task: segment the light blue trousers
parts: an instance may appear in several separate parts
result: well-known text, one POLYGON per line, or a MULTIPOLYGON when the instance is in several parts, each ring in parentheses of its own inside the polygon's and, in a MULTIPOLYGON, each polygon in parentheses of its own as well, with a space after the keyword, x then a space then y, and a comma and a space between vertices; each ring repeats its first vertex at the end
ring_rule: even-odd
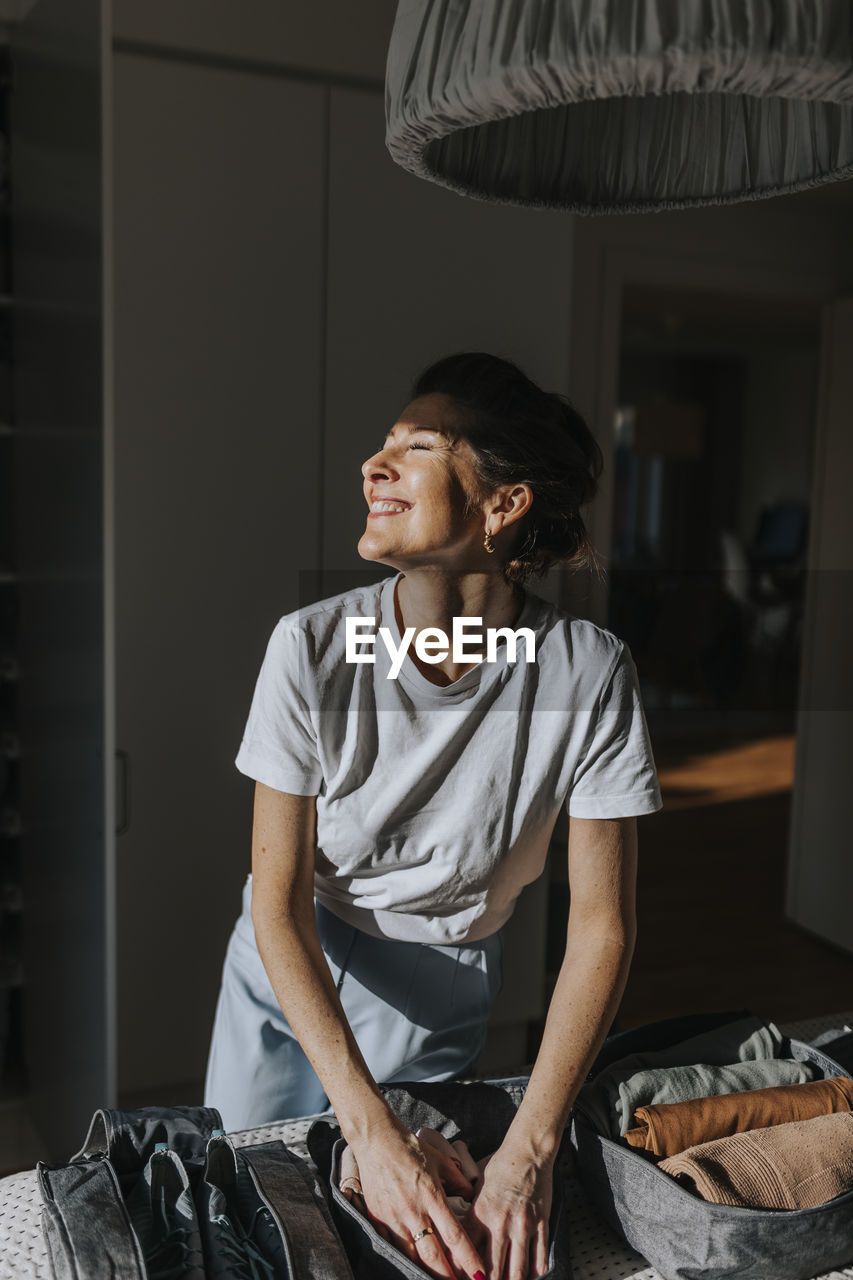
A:
MULTIPOLYGON (((448 1080, 472 1072, 483 1046, 489 1013, 502 982, 503 941, 500 931, 479 942, 459 946, 411 943, 375 938, 347 924, 316 902, 315 915, 319 937, 347 1018, 372 1076, 379 1082, 448 1080)), ((257 949, 251 915, 251 875, 243 889, 243 909, 228 942, 207 1067, 204 1104, 218 1109, 229 1132, 289 1118, 319 1113, 330 1105, 322 1086, 281 1011, 257 949)))

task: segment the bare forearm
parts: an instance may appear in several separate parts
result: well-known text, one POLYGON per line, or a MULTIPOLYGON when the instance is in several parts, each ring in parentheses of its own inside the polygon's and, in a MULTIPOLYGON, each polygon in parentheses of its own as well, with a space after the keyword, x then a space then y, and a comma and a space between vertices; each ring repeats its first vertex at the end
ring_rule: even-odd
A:
POLYGON ((364 1060, 348 1022, 316 930, 313 897, 313 875, 316 847, 316 811, 314 798, 281 793, 257 783, 253 835, 253 883, 252 916, 258 948, 278 1003, 325 1089, 358 1163, 365 1203, 370 1216, 411 1259, 418 1258, 432 1274, 448 1277, 460 1274, 475 1277, 484 1270, 483 1263, 446 1201, 438 1172, 416 1136, 408 1132, 387 1106, 364 1060), (424 1223, 431 1223, 431 1234, 423 1235, 424 1223))
POLYGON ((469 1215, 472 1240, 484 1251, 489 1250, 490 1275, 504 1275, 503 1250, 512 1258, 508 1273, 520 1280, 547 1270, 548 1224, 553 1191, 553 1167, 571 1104, 585 1078, 619 1000, 626 980, 632 947, 621 926, 606 925, 582 912, 569 924, 565 954, 548 1013, 542 1044, 524 1097, 498 1151, 484 1170, 483 1181, 469 1215))
POLYGON ((351 1143, 363 1136, 372 1126, 393 1124, 393 1117, 368 1069, 348 1022, 312 920, 283 912, 255 919, 255 932, 259 951, 277 999, 294 1033, 324 1087, 344 1134, 351 1143))
POLYGON ((634 936, 616 937, 583 929, 572 930, 570 923, 565 954, 549 1008, 542 1042, 524 1099, 506 1139, 511 1144, 519 1145, 540 1161, 554 1158, 573 1102, 588 1073, 616 1013, 627 979, 633 950, 634 936))

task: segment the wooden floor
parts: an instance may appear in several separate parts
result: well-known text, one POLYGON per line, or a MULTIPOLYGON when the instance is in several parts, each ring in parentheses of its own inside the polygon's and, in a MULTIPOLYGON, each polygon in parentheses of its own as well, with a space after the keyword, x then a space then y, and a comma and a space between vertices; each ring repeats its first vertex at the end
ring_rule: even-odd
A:
POLYGON ((853 1003, 853 956, 811 936, 784 918, 785 877, 795 740, 793 732, 714 726, 686 741, 656 734, 650 724, 664 803, 661 812, 639 818, 638 940, 631 974, 616 1022, 617 1030, 689 1011, 744 1008, 775 1020, 797 1019, 850 1008, 853 1003))

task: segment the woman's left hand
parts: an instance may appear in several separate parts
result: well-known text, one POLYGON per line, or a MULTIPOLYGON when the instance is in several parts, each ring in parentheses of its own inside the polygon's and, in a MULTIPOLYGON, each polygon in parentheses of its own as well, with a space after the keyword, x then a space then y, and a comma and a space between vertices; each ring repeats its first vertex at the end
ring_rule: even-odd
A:
POLYGON ((488 1266, 487 1280, 532 1280, 547 1271, 549 1242, 548 1229, 552 1198, 553 1161, 539 1160, 519 1148, 507 1146, 506 1141, 486 1164, 480 1185, 471 1208, 462 1225, 488 1266))

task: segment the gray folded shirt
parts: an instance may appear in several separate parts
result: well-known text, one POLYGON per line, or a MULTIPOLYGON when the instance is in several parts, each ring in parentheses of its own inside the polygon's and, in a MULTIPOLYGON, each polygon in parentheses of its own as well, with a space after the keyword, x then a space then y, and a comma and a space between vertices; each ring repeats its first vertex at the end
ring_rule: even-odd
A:
MULTIPOLYGON (((806 1064, 794 1064, 801 1074, 791 1073, 790 1062, 780 1058, 784 1037, 775 1025, 751 1016, 716 1028, 661 1050, 634 1053, 612 1064, 581 1089, 576 1100, 577 1108, 598 1132, 614 1138, 623 1135, 631 1125, 634 1107, 652 1102, 676 1101, 777 1084, 803 1082, 813 1079, 816 1073, 806 1064), (637 1077, 676 1067, 691 1068, 704 1074, 696 1093, 674 1092, 680 1087, 675 1076, 667 1077, 674 1091, 664 1096, 654 1096, 654 1084, 651 1095, 644 1081, 634 1082, 637 1077), (760 1065, 752 1074, 754 1083, 746 1083, 747 1076, 738 1075, 738 1083, 709 1089, 713 1081, 712 1068, 732 1070, 737 1063, 760 1065)), ((685 1076, 684 1087, 689 1087, 685 1076)))
POLYGON ((688 1101, 694 1099, 775 1086, 803 1083, 813 1080, 815 1072, 809 1064, 787 1059, 768 1059, 723 1065, 701 1064, 680 1067, 658 1068, 637 1072, 619 1085, 615 1109, 618 1119, 618 1131, 622 1136, 632 1127, 635 1110, 640 1106, 688 1101))

